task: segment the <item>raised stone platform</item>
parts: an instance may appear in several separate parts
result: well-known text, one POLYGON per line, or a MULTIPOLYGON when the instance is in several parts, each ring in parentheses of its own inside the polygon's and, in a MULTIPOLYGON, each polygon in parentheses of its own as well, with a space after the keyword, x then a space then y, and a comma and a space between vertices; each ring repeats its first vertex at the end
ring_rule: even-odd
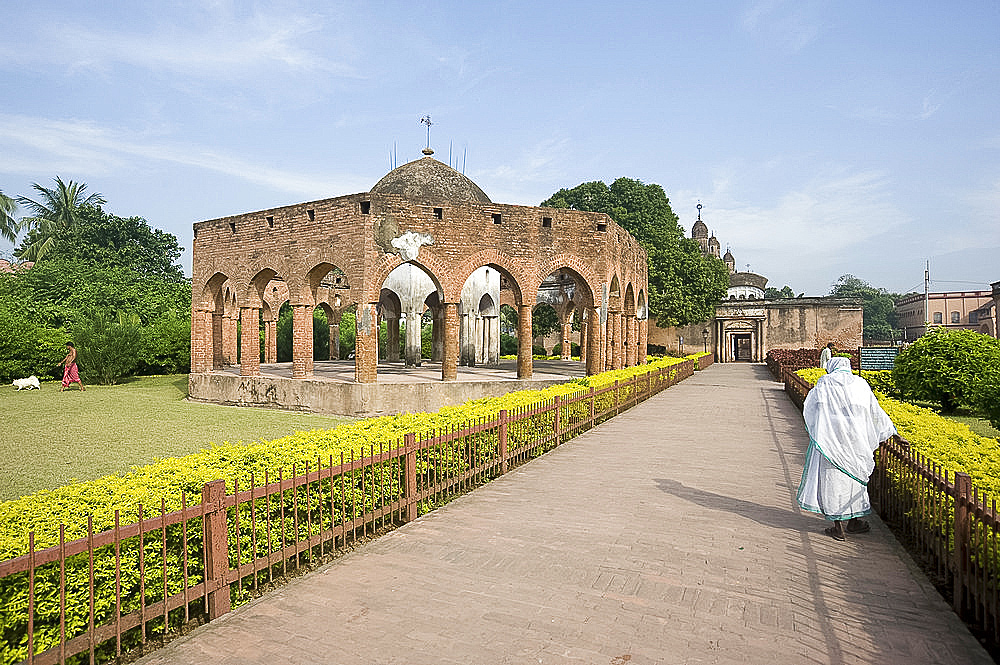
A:
POLYGON ((442 382, 440 362, 424 362, 421 367, 406 368, 400 363, 379 363, 378 383, 360 384, 354 382, 354 362, 350 360, 314 362, 314 377, 307 379, 292 379, 292 363, 262 364, 260 377, 240 377, 238 366, 189 375, 189 396, 191 400, 239 406, 265 407, 360 417, 431 411, 477 398, 498 396, 517 390, 540 389, 586 375, 584 365, 578 361, 534 360, 532 380, 516 379, 516 360, 502 360, 497 367, 459 367, 456 381, 442 382))

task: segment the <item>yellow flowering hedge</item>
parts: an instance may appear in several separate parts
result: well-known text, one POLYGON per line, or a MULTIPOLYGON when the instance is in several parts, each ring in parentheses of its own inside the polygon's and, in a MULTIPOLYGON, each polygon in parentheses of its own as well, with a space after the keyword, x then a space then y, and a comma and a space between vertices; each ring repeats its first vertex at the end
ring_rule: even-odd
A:
MULTIPOLYGON (((875 384, 873 388, 883 409, 887 412, 902 437, 909 441, 913 449, 932 460, 951 472, 963 472, 969 474, 974 485, 994 496, 1000 493, 1000 440, 976 434, 966 425, 943 417, 931 410, 886 397, 875 384)), ((799 370, 797 374, 813 384, 826 372, 821 368, 799 370)), ((862 376, 868 379, 867 372, 862 372, 862 376)), ((878 376, 882 372, 872 372, 878 376)))
MULTIPOLYGON (((410 431, 420 440, 473 423, 495 419, 504 410, 515 413, 553 399, 604 388, 649 372, 658 372, 640 383, 642 389, 651 381, 673 382, 686 358, 664 358, 636 367, 611 371, 539 390, 518 391, 440 409, 437 413, 402 414, 357 421, 331 429, 302 432, 270 441, 224 442, 187 456, 163 459, 124 474, 79 482, 0 504, 0 560, 19 556, 28 552, 28 532, 34 530, 36 551, 59 544, 60 524, 65 524, 66 542, 87 536, 87 514, 92 516, 95 533, 114 527, 116 509, 122 525, 136 521, 140 503, 147 519, 159 514, 161 503, 167 512, 181 508, 181 495, 186 492, 188 505, 200 503, 202 485, 222 478, 229 492, 263 484, 266 472, 270 481, 327 464, 397 447, 410 431)), ((230 565, 244 564, 313 533, 366 511, 389 505, 402 496, 399 461, 394 460, 309 485, 309 490, 253 501, 255 515, 252 519, 248 502, 228 511, 230 565), (237 540, 240 546, 239 563, 234 550, 237 540)), ((137 538, 123 542, 120 574, 122 613, 136 611, 143 596, 148 604, 164 598, 163 565, 162 534, 154 531, 142 545, 146 576, 140 580, 137 538)), ((459 438, 451 443, 421 450, 418 454, 418 473, 422 483, 431 484, 494 458, 498 432, 491 430, 459 438)), ((0 579, 0 595, 6 607, 0 614, 0 663, 19 662, 27 657, 27 575, 17 574, 0 579)), ((167 595, 179 593, 183 587, 181 552, 189 549, 188 584, 201 582, 201 525, 195 520, 188 524, 185 542, 180 526, 167 528, 167 595)), ((36 570, 35 652, 59 643, 58 614, 44 613, 41 608, 59 608, 59 566, 50 564, 36 570)), ((89 594, 87 556, 79 555, 66 560, 67 636, 77 635, 86 628, 89 594)), ((554 446, 554 415, 551 410, 509 424, 508 449, 527 448, 531 457, 554 446)), ((95 612, 97 624, 115 620, 115 554, 109 545, 95 552, 95 612)), ((561 407, 563 422, 581 421, 589 416, 587 401, 561 407)), ((234 604, 246 602, 252 578, 232 590, 234 604)), ((614 407, 613 392, 596 398, 596 414, 614 407)), ((620 389, 620 404, 632 397, 632 387, 620 389)), ((134 633, 126 641, 138 641, 134 633)))

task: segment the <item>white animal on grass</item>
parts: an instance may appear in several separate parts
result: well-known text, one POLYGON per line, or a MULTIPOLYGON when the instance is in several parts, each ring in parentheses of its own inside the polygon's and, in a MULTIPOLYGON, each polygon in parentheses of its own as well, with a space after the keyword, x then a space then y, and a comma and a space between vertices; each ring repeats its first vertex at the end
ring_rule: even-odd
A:
POLYGON ((17 388, 18 391, 25 389, 40 389, 39 379, 33 375, 29 377, 21 379, 15 379, 11 385, 17 388))

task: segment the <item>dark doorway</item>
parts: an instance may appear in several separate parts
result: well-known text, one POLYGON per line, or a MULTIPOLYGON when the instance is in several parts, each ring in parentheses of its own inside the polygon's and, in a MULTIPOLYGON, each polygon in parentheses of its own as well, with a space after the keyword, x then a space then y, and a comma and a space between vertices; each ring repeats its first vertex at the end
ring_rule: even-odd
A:
POLYGON ((738 334, 733 335, 733 357, 735 361, 752 362, 753 358, 752 337, 750 333, 738 334))

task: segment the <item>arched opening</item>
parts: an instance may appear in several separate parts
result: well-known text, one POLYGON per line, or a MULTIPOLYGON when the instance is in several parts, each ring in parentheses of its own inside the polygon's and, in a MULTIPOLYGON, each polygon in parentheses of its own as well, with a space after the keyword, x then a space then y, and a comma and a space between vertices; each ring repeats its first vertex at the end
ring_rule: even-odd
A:
POLYGON ((459 327, 459 364, 463 366, 488 365, 497 365, 501 352, 501 328, 499 314, 503 277, 501 271, 494 266, 487 265, 478 268, 465 280, 458 305, 459 327))
POLYGON ((404 263, 391 270, 381 287, 379 306, 385 303, 389 314, 399 313, 395 320, 386 319, 387 337, 392 326, 401 324, 403 365, 407 367, 421 366, 425 356, 431 358, 435 357, 435 343, 439 337, 443 349, 444 336, 442 327, 434 315, 434 310, 439 308, 441 290, 433 275, 417 264, 404 263), (389 297, 386 292, 391 293, 394 299, 389 297), (427 325, 426 335, 424 329, 425 321, 427 325), (425 310, 431 313, 425 317, 425 310), (427 349, 425 353, 425 336, 427 349))
POLYGON ((533 320, 534 332, 543 334, 544 338, 540 343, 553 355, 557 355, 563 360, 569 361, 575 356, 583 359, 584 349, 586 342, 585 336, 584 313, 588 308, 594 307, 594 294, 586 279, 575 270, 567 266, 562 266, 550 273, 540 284, 537 295, 539 305, 536 309, 538 320, 533 320), (543 303, 548 309, 540 308, 543 303))
POLYGON ((549 356, 549 350, 555 346, 549 338, 560 333, 562 329, 560 318, 554 307, 548 303, 542 302, 535 306, 532 313, 532 355, 549 356))

